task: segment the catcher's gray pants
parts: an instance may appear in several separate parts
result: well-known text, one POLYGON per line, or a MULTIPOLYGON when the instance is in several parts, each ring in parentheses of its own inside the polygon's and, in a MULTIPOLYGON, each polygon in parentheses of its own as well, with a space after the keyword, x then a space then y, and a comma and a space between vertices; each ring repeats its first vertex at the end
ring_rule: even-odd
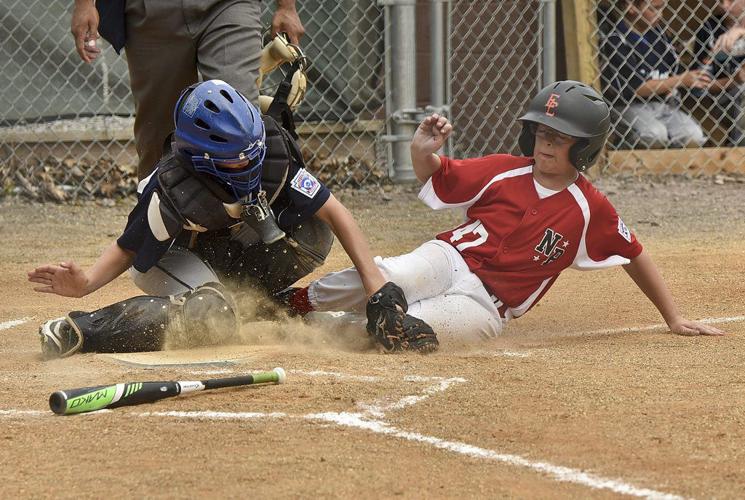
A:
POLYGON ((213 269, 198 256, 186 248, 173 246, 164 254, 155 266, 149 269, 146 273, 142 273, 131 267, 129 271, 135 285, 148 295, 163 297, 171 295, 179 295, 193 290, 207 283, 219 283, 220 281, 213 269))
MULTIPOLYGON (((428 323, 437 334, 441 342, 461 343, 479 341, 496 337, 502 330, 503 322, 490 296, 477 276, 471 272, 458 251, 448 244, 435 239, 425 243, 411 253, 389 258, 376 257, 375 262, 385 277, 402 288, 409 304, 409 314, 428 323)), ((309 299, 315 310, 330 311, 365 312, 366 294, 356 268, 349 268, 339 272, 331 273, 311 283, 308 291, 309 299)))
POLYGON ((136 114, 134 129, 136 148, 139 156, 138 173, 139 180, 147 177, 161 156, 164 141, 174 127, 173 111, 181 90, 198 81, 198 71, 204 79, 221 79, 233 86, 256 104, 259 98, 256 83, 260 59, 261 41, 261 0, 126 0, 126 21, 127 39, 125 47, 136 114))

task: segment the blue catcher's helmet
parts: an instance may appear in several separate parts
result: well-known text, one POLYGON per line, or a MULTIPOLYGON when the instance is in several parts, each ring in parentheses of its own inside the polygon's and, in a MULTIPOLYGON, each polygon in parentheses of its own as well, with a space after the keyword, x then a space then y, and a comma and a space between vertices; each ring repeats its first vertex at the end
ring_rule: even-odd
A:
POLYGON ((262 165, 266 151, 265 127, 258 110, 240 92, 221 80, 209 80, 191 86, 183 91, 174 110, 175 131, 174 136, 176 152, 192 164, 196 170, 216 177, 230 188, 238 199, 250 195, 253 200, 260 189, 262 165))

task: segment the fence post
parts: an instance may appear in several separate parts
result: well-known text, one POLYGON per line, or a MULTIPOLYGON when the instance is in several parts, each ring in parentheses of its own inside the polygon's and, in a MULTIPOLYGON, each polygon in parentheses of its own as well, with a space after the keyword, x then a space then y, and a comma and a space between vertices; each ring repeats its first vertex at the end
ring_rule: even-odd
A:
POLYGON ((555 81, 556 81, 556 0, 541 0, 542 38, 542 83, 541 88, 555 81))
POLYGON ((444 53, 445 43, 444 26, 443 3, 449 0, 431 0, 430 5, 430 28, 431 72, 430 82, 431 100, 431 106, 436 110, 441 110, 445 103, 444 76, 444 53))
POLYGON ((390 88, 386 90, 390 95, 390 108, 386 109, 387 120, 391 127, 392 134, 382 138, 391 143, 393 168, 392 180, 397 183, 410 182, 416 180, 410 158, 409 144, 418 123, 417 116, 419 112, 416 108, 416 45, 415 0, 378 0, 378 4, 390 10, 390 14, 387 18, 391 24, 384 26, 386 30, 390 29, 390 88))

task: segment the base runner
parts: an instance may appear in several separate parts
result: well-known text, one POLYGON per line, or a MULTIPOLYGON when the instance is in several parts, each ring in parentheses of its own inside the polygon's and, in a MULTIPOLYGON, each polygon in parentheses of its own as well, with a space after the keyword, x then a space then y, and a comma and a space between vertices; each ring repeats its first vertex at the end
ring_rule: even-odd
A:
MULTIPOLYGON (((443 117, 434 114, 424 119, 416 131, 410 150, 416 175, 424 184, 418 197, 433 209, 465 208, 467 220, 456 228, 441 233, 411 253, 375 261, 385 278, 400 285, 408 301, 408 314, 429 324, 441 340, 478 340, 496 337, 509 320, 522 316, 544 296, 564 269, 595 270, 621 265, 660 312, 672 332, 684 335, 722 335, 719 329, 682 318, 654 263, 605 197, 581 173, 595 163, 605 143, 609 128, 609 108, 598 93, 580 82, 564 81, 546 86, 530 103, 527 111, 520 119, 523 128, 518 143, 525 156, 495 154, 479 158, 458 160, 435 155, 452 131, 452 125, 443 117)), ((294 312, 303 315, 313 311, 363 311, 367 300, 357 269, 351 268, 324 276, 305 288, 284 290, 277 298, 294 312)))

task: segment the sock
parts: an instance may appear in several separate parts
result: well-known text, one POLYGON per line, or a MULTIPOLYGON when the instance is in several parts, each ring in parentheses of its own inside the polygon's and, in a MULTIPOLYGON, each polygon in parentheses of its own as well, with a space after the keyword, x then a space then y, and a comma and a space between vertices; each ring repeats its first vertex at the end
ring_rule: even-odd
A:
POLYGON ((294 292, 290 298, 289 305, 292 311, 301 316, 303 316, 314 310, 314 309, 309 299, 308 293, 309 287, 303 287, 294 292))

